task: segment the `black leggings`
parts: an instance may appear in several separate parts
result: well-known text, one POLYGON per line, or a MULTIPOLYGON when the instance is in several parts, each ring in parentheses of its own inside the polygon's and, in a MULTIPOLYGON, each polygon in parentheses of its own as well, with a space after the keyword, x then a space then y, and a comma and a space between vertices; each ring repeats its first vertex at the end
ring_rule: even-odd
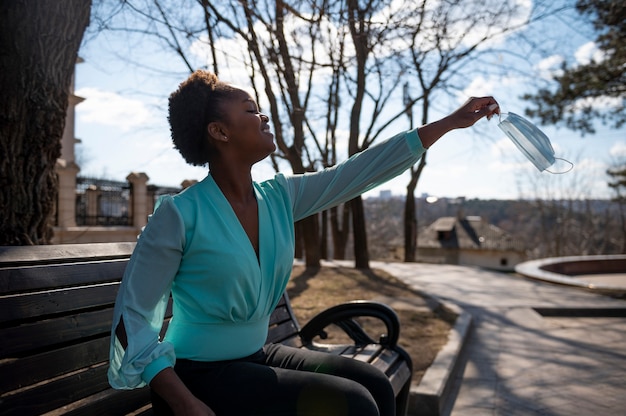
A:
MULTIPOLYGON (((203 401, 219 416, 389 416, 395 415, 395 400, 390 382, 382 372, 369 364, 329 354, 273 344, 266 346, 256 354, 239 360, 219 362, 205 362, 178 360, 175 367, 176 373, 196 397, 203 401)), ((165 402, 153 392, 152 399, 155 415, 172 415, 165 402)))

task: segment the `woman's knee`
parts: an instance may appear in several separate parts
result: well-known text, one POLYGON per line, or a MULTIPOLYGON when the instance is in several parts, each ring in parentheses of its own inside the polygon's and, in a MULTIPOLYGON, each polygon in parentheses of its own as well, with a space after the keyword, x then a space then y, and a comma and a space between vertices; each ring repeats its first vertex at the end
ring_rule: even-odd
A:
POLYGON ((375 401, 378 407, 380 415, 386 416, 395 414, 395 397, 393 388, 387 376, 383 372, 368 364, 365 367, 363 372, 359 378, 356 381, 367 389, 375 401))
POLYGON ((297 415, 318 416, 380 416, 378 405, 369 390, 360 384, 349 380, 342 380, 339 387, 337 384, 323 384, 313 383, 303 388, 300 392, 297 399, 297 415))
POLYGON ((378 399, 384 400, 389 398, 393 399, 394 395, 393 389, 387 375, 372 365, 354 360, 350 360, 349 364, 352 368, 347 377, 357 382, 362 385, 371 392, 374 397, 378 399))

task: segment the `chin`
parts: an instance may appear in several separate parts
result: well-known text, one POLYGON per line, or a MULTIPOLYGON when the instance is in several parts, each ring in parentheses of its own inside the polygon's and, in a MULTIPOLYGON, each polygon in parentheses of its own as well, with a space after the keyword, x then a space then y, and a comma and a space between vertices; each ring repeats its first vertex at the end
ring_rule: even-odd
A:
POLYGON ((273 141, 269 142, 266 150, 270 153, 266 154, 268 155, 274 152, 277 148, 277 147, 274 141, 272 140, 273 141))

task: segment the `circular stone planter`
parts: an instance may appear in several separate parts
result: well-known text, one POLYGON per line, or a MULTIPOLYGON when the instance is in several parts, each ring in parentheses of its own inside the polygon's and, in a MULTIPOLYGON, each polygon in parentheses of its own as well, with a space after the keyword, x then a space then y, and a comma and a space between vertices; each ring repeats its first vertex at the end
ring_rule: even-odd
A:
POLYGON ((601 255, 597 256, 577 256, 548 258, 529 261, 518 264, 514 269, 517 273, 526 277, 588 290, 620 298, 626 297, 626 255, 601 255))

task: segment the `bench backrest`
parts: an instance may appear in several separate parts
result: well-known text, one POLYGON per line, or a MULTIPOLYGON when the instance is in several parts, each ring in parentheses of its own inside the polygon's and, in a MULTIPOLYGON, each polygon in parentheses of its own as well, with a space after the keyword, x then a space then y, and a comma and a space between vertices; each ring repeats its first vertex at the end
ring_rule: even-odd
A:
MULTIPOLYGON (((106 377, 113 306, 123 273, 135 243, 97 243, 89 244, 12 247, 0 247, 0 378, 0 415, 37 414, 63 408, 63 414, 121 414, 137 410, 143 406, 149 409, 149 392, 145 389, 118 391, 110 389, 106 377)), ((299 327, 285 294, 271 317, 268 341, 297 345, 299 327)), ((169 316, 169 308, 164 325, 165 330, 169 316)))

